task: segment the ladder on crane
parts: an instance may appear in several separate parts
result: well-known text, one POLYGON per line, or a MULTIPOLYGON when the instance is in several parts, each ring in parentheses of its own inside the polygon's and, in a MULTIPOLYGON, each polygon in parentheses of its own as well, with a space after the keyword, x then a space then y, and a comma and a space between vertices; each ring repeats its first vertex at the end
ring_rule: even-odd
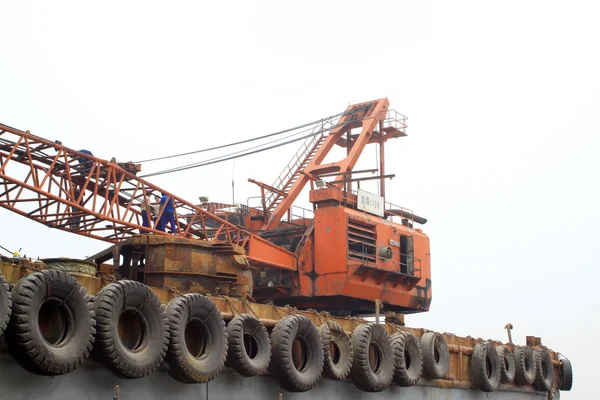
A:
POLYGON ((270 214, 281 202, 284 199, 292 185, 296 182, 304 168, 308 165, 323 143, 326 138, 322 132, 323 130, 319 125, 321 132, 306 139, 297 152, 292 158, 290 162, 283 170, 272 186, 278 191, 271 191, 265 200, 267 213, 270 214))
MULTIPOLYGON (((265 185, 255 181, 263 190, 268 189, 271 193, 264 198, 265 221, 261 229, 268 230, 276 228, 302 190, 310 180, 318 179, 320 175, 345 177, 350 175, 360 155, 368 143, 379 143, 383 152, 383 143, 389 139, 405 136, 406 122, 406 117, 393 110, 389 110, 389 102, 386 98, 349 106, 335 124, 321 130, 321 135, 304 144, 277 180, 273 186, 265 185), (336 162, 322 164, 325 158, 335 144, 349 149, 345 158, 336 162), (351 135, 351 130, 359 127, 360 133, 351 135), (322 135, 326 130, 328 135, 322 135)), ((344 179, 330 183, 340 189, 343 185, 344 179)), ((381 166, 379 172, 384 172, 381 166)), ((382 175, 379 179, 386 178, 382 175)))

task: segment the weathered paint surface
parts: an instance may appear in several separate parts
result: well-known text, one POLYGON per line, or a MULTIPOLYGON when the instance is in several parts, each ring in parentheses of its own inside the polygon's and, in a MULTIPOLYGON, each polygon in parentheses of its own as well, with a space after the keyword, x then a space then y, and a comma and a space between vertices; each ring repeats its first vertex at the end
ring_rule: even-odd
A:
MULTIPOLYGON (((119 379, 94 361, 88 360, 84 366, 67 375, 54 377, 34 375, 22 369, 6 354, 0 351, 0 387, 2 387, 2 398, 14 400, 33 400, 37 399, 56 400, 111 400, 115 394, 115 386, 119 385, 119 400, 229 400, 233 399, 254 400, 278 399, 281 393, 281 400, 340 400, 360 398, 366 400, 522 400, 544 400, 548 399, 547 394, 514 392, 509 391, 485 393, 474 390, 459 388, 444 388, 428 386, 416 386, 407 388, 392 386, 382 393, 367 393, 358 391, 351 381, 333 381, 324 379, 312 390, 302 393, 290 393, 283 390, 278 386, 274 379, 268 376, 245 378, 229 371, 224 371, 219 377, 207 384, 182 384, 170 377, 164 367, 147 378, 129 380, 119 379)), ((560 399, 557 393, 553 399, 560 399)))
MULTIPOLYGON (((307 279, 302 279, 298 295, 307 297, 316 296, 330 297, 341 296, 373 302, 378 299, 386 305, 387 309, 409 313, 427 311, 432 297, 429 238, 419 230, 398 224, 345 207, 333 206, 323 206, 315 210, 314 243, 307 251, 312 253, 314 267, 307 279), (400 248, 390 245, 390 241, 400 244, 401 237, 410 237, 414 245, 414 271, 402 270, 400 248), (372 253, 351 249, 351 245, 362 246, 370 246, 372 253), (380 249, 389 249, 391 256, 387 259, 378 256, 380 249)), ((300 271, 306 278, 307 272, 300 266, 300 271)), ((300 263, 310 257, 300 257, 300 263)))

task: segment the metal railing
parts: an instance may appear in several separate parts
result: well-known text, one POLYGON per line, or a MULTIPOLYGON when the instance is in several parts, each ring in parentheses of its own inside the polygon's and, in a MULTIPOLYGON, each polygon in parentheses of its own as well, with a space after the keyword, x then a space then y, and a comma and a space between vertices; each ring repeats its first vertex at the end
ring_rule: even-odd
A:
MULTIPOLYGON (((322 138, 323 133, 310 136, 305 140, 292 158, 277 178, 272 186, 273 187, 285 192, 293 179, 294 175, 297 174, 302 164, 306 162, 311 152, 313 152, 316 145, 322 138)), ((269 211, 277 199, 280 195, 274 192, 270 192, 265 200, 267 208, 269 211)), ((313 129, 313 134, 318 128, 322 131, 321 125, 316 125, 313 129)))
POLYGON ((414 278, 421 278, 421 270, 422 268, 421 259, 417 258, 413 256, 413 265, 411 266, 406 262, 401 262, 403 257, 409 258, 409 254, 398 251, 391 250, 392 256, 389 258, 382 257, 379 253, 376 245, 361 243, 362 252, 362 258, 353 257, 354 259, 358 259, 365 264, 373 264, 373 259, 392 262, 397 268, 392 269, 392 272, 414 278), (369 248, 375 251, 370 253, 365 250, 369 248), (396 261, 395 258, 398 258, 400 261, 396 261), (402 272, 404 268, 406 272, 402 272))
MULTIPOLYGON (((296 219, 314 219, 314 210, 306 208, 300 206, 292 205, 289 212, 285 215, 282 221, 291 222, 296 219)), ((258 210, 262 210, 262 196, 253 196, 248 198, 246 204, 248 208, 254 208, 258 210)), ((304 224, 305 226, 308 224, 304 224)))
POLYGON ((393 128, 398 130, 404 133, 407 127, 406 123, 407 117, 400 113, 395 110, 390 109, 387 113, 386 117, 383 121, 383 125, 384 129, 387 128, 393 128))
POLYGON ((389 215, 388 220, 392 222, 400 224, 402 223, 401 219, 406 219, 411 222, 411 225, 413 225, 415 221, 414 220, 414 214, 413 210, 385 201, 384 204, 384 211, 389 215))
POLYGON ((288 219, 287 222, 291 222, 298 219, 302 219, 302 224, 305 226, 309 225, 304 221, 307 219, 314 219, 314 211, 310 209, 305 208, 298 206, 292 206, 290 210, 292 211, 286 215, 288 219))
MULTIPOLYGON (((339 126, 339 121, 340 115, 324 119, 314 125, 310 135, 301 145, 286 167, 283 170, 275 181, 271 186, 285 192, 291 187, 294 176, 299 175, 303 164, 308 162, 314 155, 320 142, 322 142, 326 133, 339 126)), ((282 196, 272 191, 266 198, 266 207, 269 212, 276 206, 275 204, 282 196)), ((344 122, 344 124, 354 122, 354 120, 344 122)))
POLYGON ((407 259, 411 256, 407 253, 403 253, 400 251, 395 251, 392 248, 392 257, 388 259, 383 257, 379 254, 377 255, 379 260, 380 259, 387 261, 391 261, 393 264, 398 265, 398 270, 394 270, 394 272, 407 275, 407 276, 421 278, 421 259, 413 257, 413 262, 411 266, 408 262, 396 261, 395 256, 400 260, 404 257, 407 259), (402 272, 404 267, 406 272, 402 272))

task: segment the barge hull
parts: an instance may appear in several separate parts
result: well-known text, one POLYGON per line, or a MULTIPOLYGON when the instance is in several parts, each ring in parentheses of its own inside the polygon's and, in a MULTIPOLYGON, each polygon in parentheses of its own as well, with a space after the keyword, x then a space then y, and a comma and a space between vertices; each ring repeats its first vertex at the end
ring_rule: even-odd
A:
MULTIPOLYGON (((492 393, 484 393, 475 389, 452 387, 429 386, 427 382, 411 387, 401 387, 393 385, 383 392, 377 393, 360 392, 350 380, 336 381, 322 379, 316 387, 307 392, 299 393, 290 393, 280 388, 274 379, 268 376, 245 378, 228 370, 223 371, 216 379, 206 384, 186 384, 175 381, 164 367, 147 378, 128 380, 118 378, 98 363, 88 360, 84 366, 67 375, 57 376, 43 376, 31 374, 22 368, 5 352, 0 352, 0 387, 2 387, 2 398, 14 400, 33 400, 37 399, 56 400, 174 400, 270 400, 341 400, 357 398, 368 400, 544 400, 549 398, 547 393, 537 392, 507 391, 506 387, 492 393)), ((559 399, 559 392, 554 390, 552 398, 559 399)))

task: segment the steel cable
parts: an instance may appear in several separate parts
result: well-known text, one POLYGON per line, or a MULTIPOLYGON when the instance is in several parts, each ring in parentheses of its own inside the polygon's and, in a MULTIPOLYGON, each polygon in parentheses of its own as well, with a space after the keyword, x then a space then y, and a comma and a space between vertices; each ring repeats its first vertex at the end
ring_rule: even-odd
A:
POLYGON ((342 112, 319 120, 307 123, 291 128, 269 134, 236 142, 231 143, 194 151, 159 157, 143 160, 138 161, 134 161, 134 163, 152 162, 153 161, 168 159, 182 156, 200 153, 219 149, 233 146, 267 138, 279 135, 290 132, 310 126, 317 124, 325 120, 329 120, 343 115, 345 113, 342 112))
MULTIPOLYGON (((252 147, 252 148, 242 150, 211 159, 205 160, 200 162, 164 170, 139 176, 143 178, 177 172, 209 165, 247 156, 290 144, 310 137, 318 135, 336 128, 343 124, 335 124, 331 127, 320 129, 318 131, 267 147, 262 147, 268 144, 274 143, 285 139, 293 137, 310 129, 295 133, 284 138, 276 140, 252 147)), ((358 120, 350 120, 342 123, 347 124, 358 120)), ((326 120, 320 120, 316 123, 324 123, 326 120)), ((343 115, 347 113, 342 113, 343 115)))

